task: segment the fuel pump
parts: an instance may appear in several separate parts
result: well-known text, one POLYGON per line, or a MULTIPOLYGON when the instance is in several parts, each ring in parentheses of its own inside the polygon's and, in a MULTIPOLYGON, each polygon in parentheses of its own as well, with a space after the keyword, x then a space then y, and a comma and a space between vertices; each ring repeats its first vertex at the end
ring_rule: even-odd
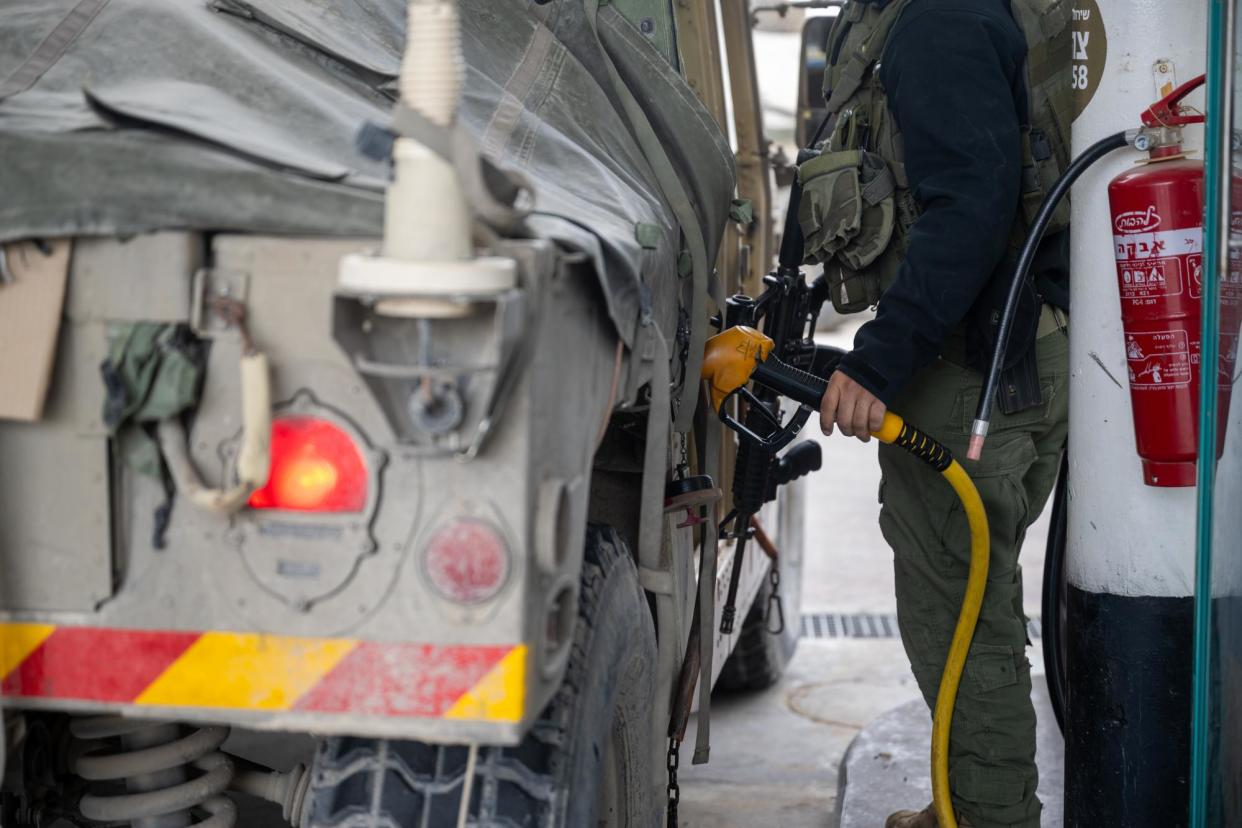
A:
MULTIPOLYGON (((1143 169, 1124 172, 1110 184, 1109 190, 1137 443, 1148 485, 1193 485, 1197 431, 1198 322, 1201 291, 1193 288, 1202 269, 1203 166, 1182 153, 1180 126, 1203 122, 1203 115, 1184 113, 1180 102, 1205 80, 1201 76, 1173 91, 1142 113, 1143 127, 1116 133, 1096 142, 1079 155, 1049 192, 1019 252, 990 367, 986 375, 967 456, 972 460, 981 456, 1018 298, 1052 213, 1076 180, 1094 163, 1126 145, 1151 154, 1143 169), (1172 393, 1148 397, 1147 384, 1172 393), (1136 362, 1154 366, 1149 370, 1135 368, 1136 362)), ((756 302, 737 296, 721 325, 723 331, 708 341, 701 374, 709 384, 712 408, 740 436, 742 446, 772 454, 791 441, 824 394, 827 380, 781 360, 792 341, 780 345, 747 325, 788 289, 776 276, 768 277, 769 290, 756 302), (791 422, 782 425, 772 405, 772 391, 803 404, 791 422), (731 416, 729 403, 738 396, 746 403, 744 421, 731 416), (758 396, 744 387, 751 381, 764 390, 758 396)), ((956 693, 986 585, 988 538, 986 515, 968 475, 943 447, 890 412, 875 437, 908 450, 941 473, 961 498, 971 529, 971 565, 966 595, 943 674, 933 728, 932 775, 937 816, 942 826, 957 825, 950 802, 947 750, 956 693)), ((1226 295, 1226 312, 1233 315, 1221 329, 1234 335, 1233 342, 1222 342, 1224 372, 1231 375, 1236 354, 1237 306, 1240 293, 1226 295)), ((1238 275, 1231 273, 1226 286, 1238 292, 1238 275)), ((768 330, 787 330, 776 319, 769 319, 768 330)), ((783 274, 798 285, 796 265, 783 274)), ((1228 405, 1227 391, 1221 390, 1222 408, 1228 405)), ((739 542, 748 535, 743 521, 739 542)))
MULTIPOLYGON (((998 339, 976 415, 968 458, 977 459, 982 450, 1001 366, 1004 362, 1011 315, 1051 213, 1076 180, 1094 163, 1126 145, 1149 155, 1139 166, 1116 175, 1107 187, 1136 445, 1142 464, 1144 484, 1159 487, 1194 486, 1197 448, 1204 171, 1202 162, 1189 158, 1183 146, 1183 126, 1205 122, 1204 114, 1185 110, 1182 101, 1205 82, 1203 75, 1179 86, 1141 113, 1142 127, 1107 136, 1082 151, 1049 193, 1020 252, 998 339)), ((1242 271, 1235 255, 1227 278, 1222 280, 1218 457, 1223 447, 1237 347, 1242 271)), ((1061 722, 1065 705, 1064 657, 1061 650, 1059 578, 1045 578, 1043 607, 1048 633, 1043 637, 1054 707, 1061 722)), ((1067 464, 1063 464, 1052 533, 1062 541, 1050 544, 1046 572, 1062 572, 1065 551, 1067 464)), ((1242 179, 1235 179, 1234 187, 1242 197, 1242 179)))
MULTIPOLYGON (((1072 313, 1077 333, 1071 338, 1071 451, 1062 487, 1073 492, 1074 514, 1063 508, 1065 541, 1049 548, 1067 555, 1065 595, 1044 600, 1049 671, 1064 669, 1067 675, 1048 686, 1065 689, 1066 825, 1183 823, 1189 728, 1181 723, 1189 696, 1192 599, 1188 594, 1193 505, 1176 487, 1193 485, 1197 439, 1202 253, 1203 167, 1184 152, 1182 127, 1204 120, 1201 114, 1185 110, 1181 101, 1204 81, 1201 77, 1177 88, 1153 105, 1133 106, 1132 58, 1121 67, 1105 67, 1099 96, 1082 89, 1079 100, 1088 108, 1073 125, 1077 135, 1103 130, 1141 110, 1142 126, 1108 136, 1084 148, 1050 192, 1021 252, 972 432, 969 458, 981 453, 1010 331, 1010 318, 1051 210, 1087 168, 1127 145, 1147 154, 1137 167, 1124 170, 1108 184, 1110 210, 1103 210, 1106 179, 1088 178, 1093 196, 1074 202, 1072 313), (1143 485, 1115 474, 1129 463, 1116 431, 1122 419, 1131 419, 1143 485), (1112 257, 1097 255, 1105 220, 1109 221, 1112 257), (1055 625, 1063 600, 1071 634, 1062 640, 1055 625), (1119 363, 1129 368, 1129 388, 1110 369, 1119 363), (1114 387, 1128 398, 1129 416, 1120 412, 1114 387), (1115 267, 1119 294, 1100 274, 1115 267)), ((1192 16, 1138 13, 1118 0, 1109 6, 1133 12, 1102 22, 1098 8, 1080 10, 1082 26, 1108 25, 1105 31, 1129 43, 1162 44, 1199 31, 1192 16)), ((1238 264, 1231 258, 1230 273, 1221 280, 1221 414, 1227 410, 1238 328, 1238 264)), ((1051 578, 1044 590, 1060 588, 1051 578)))
MULTIPOLYGON (((1165 826, 1188 825, 1194 616, 1196 493, 1191 487, 1149 486, 1136 445, 1135 407, 1129 380, 1114 239, 1117 231, 1107 195, 1110 182, 1119 175, 1156 171, 1176 159, 1151 164, 1149 146, 1115 153, 1083 176, 1072 206, 1069 464, 1063 602, 1067 632, 1063 640, 1067 703, 1065 711, 1065 825, 1069 828, 1106 825, 1165 826)), ((1160 0, 1086 0, 1074 3, 1075 68, 1078 73, 1072 149, 1082 151, 1093 138, 1124 127, 1138 144, 1154 131, 1139 118, 1171 90, 1204 71, 1208 12, 1216 5, 1160 0)), ((1203 148, 1203 129, 1181 125, 1183 150, 1189 155, 1203 148)), ((1208 118, 1228 130, 1227 112, 1212 110, 1208 118)))
MULTIPOLYGON (((1132 394, 1137 441, 1149 485, 1177 485, 1189 466, 1189 483, 1193 485, 1197 418, 1197 358, 1200 291, 1191 290, 1202 267, 1203 167, 1182 154, 1180 125, 1203 122, 1203 115, 1183 113, 1181 101, 1205 80, 1200 77, 1172 91, 1142 114, 1143 127, 1116 133, 1096 142, 1079 155, 1049 192, 1019 252, 973 429, 967 457, 981 456, 1018 298, 1052 213, 1076 180, 1097 161, 1126 145, 1151 153, 1146 168, 1120 175, 1109 186, 1132 394), (1165 359, 1154 361, 1148 384, 1173 388, 1172 395, 1148 397, 1130 341, 1142 343, 1165 359), (1141 283, 1134 276, 1140 265, 1145 269, 1141 283), (1177 286, 1168 283, 1173 272, 1180 278, 1177 286)), ((802 403, 804 412, 817 406, 826 388, 826 380, 782 362, 772 340, 735 322, 709 341, 702 372, 710 387, 712 406, 744 442, 771 450, 787 443, 802 423, 796 420, 783 427, 759 398, 743 389, 750 381, 802 403), (728 402, 739 393, 750 402, 746 424, 730 416, 728 402), (753 423, 766 420, 764 433, 755 433, 753 423)), ((933 727, 932 774, 937 815, 941 825, 956 826, 949 798, 947 750, 955 697, 986 583, 988 545, 986 516, 967 474, 946 450, 890 412, 876 438, 902 447, 941 472, 961 498, 970 523, 972 550, 968 587, 942 680, 933 727)), ((1231 374, 1236 343, 1222 343, 1227 373, 1231 374)), ((1223 330, 1236 332, 1237 324, 1225 324, 1223 330)), ((1236 321, 1237 297, 1231 297, 1236 321)))

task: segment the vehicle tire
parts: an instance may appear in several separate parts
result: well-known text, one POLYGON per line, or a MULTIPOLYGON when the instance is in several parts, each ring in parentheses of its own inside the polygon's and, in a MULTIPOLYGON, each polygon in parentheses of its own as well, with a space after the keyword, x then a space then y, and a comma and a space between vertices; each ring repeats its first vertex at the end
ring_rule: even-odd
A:
POLYGON ((722 692, 758 691, 771 687, 779 681, 795 652, 801 633, 801 585, 803 564, 805 511, 805 478, 801 478, 779 489, 777 528, 774 541, 779 551, 780 593, 785 623, 783 632, 777 636, 768 631, 767 610, 772 587, 769 581, 765 579, 741 627, 737 645, 727 659, 715 687, 722 692))
MULTIPOLYGON (((626 544, 612 528, 593 525, 588 528, 574 645, 562 686, 523 742, 516 747, 481 747, 478 753, 470 805, 471 825, 477 828, 614 826, 658 826, 661 798, 655 790, 653 731, 649 719, 654 703, 656 647, 651 615, 626 544)), ((438 828, 456 826, 468 752, 466 747, 336 736, 325 740, 316 756, 310 814, 304 825, 308 828, 438 828)))
POLYGON ((1068 452, 1063 452, 1059 474, 1052 501, 1049 532, 1046 547, 1041 602, 1041 643, 1051 706, 1060 731, 1064 733, 1065 710, 1067 706, 1066 645, 1066 591, 1065 552, 1067 547, 1068 483, 1068 452))

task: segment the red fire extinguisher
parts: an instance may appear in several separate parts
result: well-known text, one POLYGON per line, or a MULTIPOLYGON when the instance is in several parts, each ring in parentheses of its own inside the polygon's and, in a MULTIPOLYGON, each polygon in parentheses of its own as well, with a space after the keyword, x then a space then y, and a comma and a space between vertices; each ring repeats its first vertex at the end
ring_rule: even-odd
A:
MULTIPOLYGON (((1136 146, 1149 150, 1149 159, 1137 168, 1119 175, 1108 185, 1122 317, 1137 448, 1146 485, 1168 487, 1195 486, 1199 406, 1204 205, 1204 164, 1185 156, 1180 127, 1205 121, 1203 114, 1184 112, 1179 101, 1205 81, 1202 75, 1173 91, 1142 114, 1144 129, 1136 146)), ((1218 370, 1220 417, 1218 456, 1223 448, 1237 346, 1239 279, 1242 269, 1233 264, 1221 280, 1221 360, 1218 370)), ((1234 178, 1234 192, 1242 197, 1242 179, 1234 178)))

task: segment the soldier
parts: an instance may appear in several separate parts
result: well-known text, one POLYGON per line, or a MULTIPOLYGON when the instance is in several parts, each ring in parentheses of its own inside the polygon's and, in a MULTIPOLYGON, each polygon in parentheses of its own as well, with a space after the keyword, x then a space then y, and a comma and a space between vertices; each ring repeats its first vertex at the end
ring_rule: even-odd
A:
MULTIPOLYGON (((962 457, 969 443, 970 427, 1017 247, 1051 183, 1068 163, 1069 83, 1069 3, 1050 0, 952 0, 850 0, 842 10, 828 42, 826 141, 821 155, 800 170, 805 193, 799 208, 810 260, 824 262, 836 307, 845 313, 879 305, 831 379, 821 406, 821 426, 867 442, 890 406, 962 457)), ((1011 341, 1001 396, 982 461, 965 464, 982 494, 991 525, 991 560, 987 593, 957 701, 950 742, 950 779, 959 820, 972 828, 1039 827, 1035 754, 1036 732, 1018 556, 1027 527, 1037 518, 1051 492, 1068 432, 1068 213, 1066 205, 1044 239, 1011 341)), ((893 551, 900 632, 926 704, 933 707, 968 573, 970 535, 957 498, 929 468, 899 448, 881 445, 881 529, 893 551)), ((938 819, 931 808, 890 815, 885 828, 935 828, 938 819)))

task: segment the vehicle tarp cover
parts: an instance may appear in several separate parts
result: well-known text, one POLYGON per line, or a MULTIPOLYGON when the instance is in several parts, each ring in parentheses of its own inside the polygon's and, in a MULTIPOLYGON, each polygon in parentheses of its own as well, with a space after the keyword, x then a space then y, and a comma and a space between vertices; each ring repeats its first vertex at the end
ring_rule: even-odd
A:
MULTIPOLYGON (((0 7, 0 240, 75 235, 123 236, 174 228, 294 235, 380 236, 389 164, 360 153, 355 140, 364 123, 390 124, 405 33, 405 0, 6 0, 0 7)), ((611 81, 609 59, 645 111, 694 205, 709 252, 716 250, 735 184, 728 142, 674 67, 675 54, 633 24, 635 1, 602 5, 596 33, 580 0, 558 0, 540 6, 524 0, 460 0, 466 75, 459 119, 494 165, 518 172, 534 185, 526 231, 594 257, 612 318, 628 342, 644 314, 651 311, 671 341, 677 322, 681 233, 611 81)))

